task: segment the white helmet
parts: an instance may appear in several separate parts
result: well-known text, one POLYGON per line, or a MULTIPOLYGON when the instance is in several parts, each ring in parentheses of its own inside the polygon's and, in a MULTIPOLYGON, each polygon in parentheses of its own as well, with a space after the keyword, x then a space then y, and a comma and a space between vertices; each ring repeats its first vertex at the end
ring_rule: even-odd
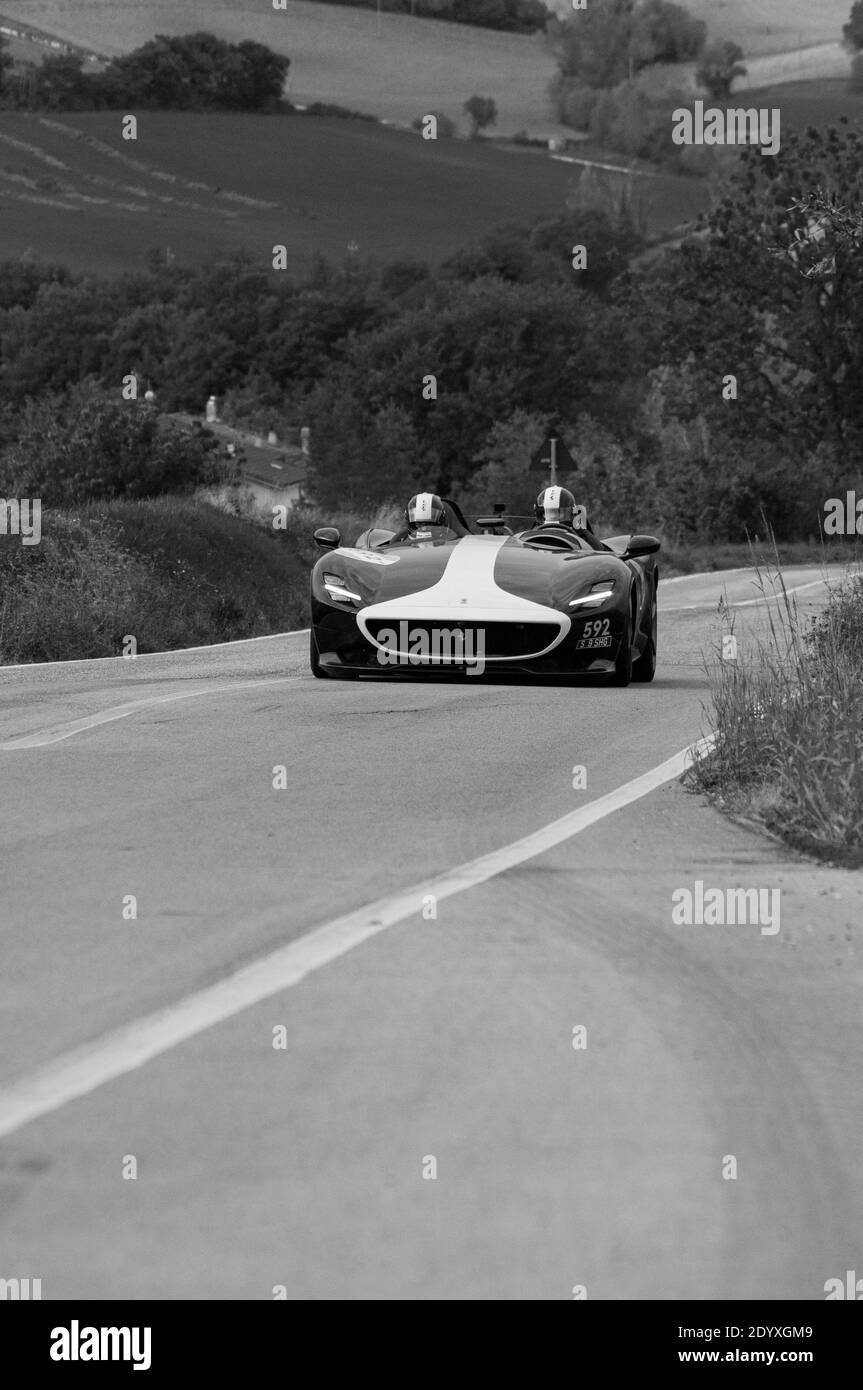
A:
POLYGON ((445 525, 447 521, 446 511, 443 502, 438 495, 430 493, 419 493, 410 499, 405 512, 405 518, 409 525, 445 525))
POLYGON ((558 486, 548 486, 540 493, 535 504, 535 514, 538 524, 561 524, 572 526, 576 505, 574 496, 568 489, 558 486))

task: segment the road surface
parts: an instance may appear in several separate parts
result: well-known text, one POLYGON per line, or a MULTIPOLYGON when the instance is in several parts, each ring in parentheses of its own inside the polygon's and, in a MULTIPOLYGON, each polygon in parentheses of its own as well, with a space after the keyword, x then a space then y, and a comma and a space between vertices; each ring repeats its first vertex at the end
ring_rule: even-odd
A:
MULTIPOLYGON (((621 689, 493 683, 323 682, 308 675, 303 633, 191 652, 0 671, 0 937, 0 1277, 39 1278, 48 1298, 442 1299, 630 1299, 822 1299, 824 1282, 861 1265, 859 1031, 861 875, 813 865, 718 813, 671 778, 600 801, 678 754, 705 732, 705 657, 725 629, 715 610, 722 591, 734 602, 741 647, 764 631, 765 610, 747 570, 663 582, 656 683, 621 689), (781 930, 672 924, 672 892, 696 883, 781 890, 781 930)), ((790 571, 800 606, 814 611, 825 595, 818 569, 790 571)))

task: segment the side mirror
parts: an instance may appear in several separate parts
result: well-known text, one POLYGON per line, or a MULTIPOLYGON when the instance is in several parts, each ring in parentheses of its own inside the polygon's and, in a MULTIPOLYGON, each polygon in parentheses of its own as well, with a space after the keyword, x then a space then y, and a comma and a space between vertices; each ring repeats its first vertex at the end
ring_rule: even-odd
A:
POLYGON ((503 520, 501 515, 492 516, 477 517, 475 523, 479 528, 484 529, 498 528, 503 525, 503 520))
POLYGON ((323 550, 332 550, 338 548, 340 544, 340 533, 337 527, 325 527, 319 529, 314 532, 314 540, 323 550))
POLYGON ((637 534, 631 536, 623 558, 635 558, 644 557, 659 551, 661 544, 660 540, 652 536, 644 534, 637 534))

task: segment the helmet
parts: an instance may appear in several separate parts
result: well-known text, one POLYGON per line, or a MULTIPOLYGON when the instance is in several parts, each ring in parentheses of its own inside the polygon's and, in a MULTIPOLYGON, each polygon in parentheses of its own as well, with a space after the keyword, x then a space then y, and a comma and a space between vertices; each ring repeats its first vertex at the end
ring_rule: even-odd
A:
POLYGON ((411 498, 406 508, 405 515, 406 521, 410 526, 434 524, 443 526, 448 522, 444 504, 438 495, 426 492, 415 495, 411 498))
POLYGON ((558 486, 549 486, 542 491, 537 498, 534 511, 538 524, 564 524, 572 527, 576 503, 573 494, 565 488, 558 486))

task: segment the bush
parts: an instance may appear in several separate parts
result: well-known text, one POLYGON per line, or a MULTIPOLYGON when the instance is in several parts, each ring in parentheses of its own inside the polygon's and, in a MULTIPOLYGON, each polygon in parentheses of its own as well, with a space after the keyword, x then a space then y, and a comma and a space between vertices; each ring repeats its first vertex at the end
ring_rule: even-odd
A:
POLYGON ((124 637, 134 635, 140 653, 257 636, 304 626, 308 620, 308 562, 289 537, 190 500, 168 497, 150 501, 97 504, 72 511, 46 510, 42 517, 42 540, 38 546, 23 547, 16 537, 0 537, 0 663, 120 656, 124 637))
POLYGON ((850 91, 859 92, 863 91, 863 53, 857 53, 852 61, 849 80, 850 91))
POLYGON ((746 642, 753 654, 747 661, 730 664, 718 660, 712 674, 716 744, 713 753, 694 767, 695 785, 761 822, 799 848, 856 867, 863 865, 863 750, 858 733, 863 724, 863 587, 859 578, 850 578, 830 595, 826 609, 807 632, 780 574, 758 573, 766 596, 778 587, 784 601, 768 609, 769 632, 763 639, 746 642))
POLYGON ((696 73, 696 81, 716 100, 722 100, 730 96, 732 83, 738 77, 746 75, 747 69, 740 61, 743 57, 743 50, 736 44, 728 40, 711 44, 705 51, 696 73))
POLYGON ((102 73, 84 73, 82 57, 72 53, 47 54, 39 65, 31 64, 1 83, 3 103, 10 107, 69 111, 99 108, 127 109, 276 111, 283 109, 282 94, 291 59, 249 39, 233 45, 205 32, 179 36, 159 35, 133 51, 111 60, 102 73))
POLYGON ((424 113, 423 115, 416 117, 412 123, 412 129, 419 131, 423 130, 427 115, 434 115, 436 122, 436 138, 449 139, 455 138, 457 131, 456 123, 444 113, 424 113))
POLYGON ((599 90, 585 85, 576 79, 559 74, 552 82, 550 89, 550 95, 557 120, 561 123, 579 130, 589 130, 592 116, 600 96, 599 90))
POLYGON ((471 137, 476 138, 481 130, 496 123, 498 114, 496 104, 492 98, 475 95, 464 102, 463 109, 471 124, 471 137))
POLYGON ((602 93, 594 108, 590 125, 590 134, 595 140, 613 150, 629 157, 659 162, 676 158, 677 150, 672 141, 671 103, 666 100, 652 102, 637 81, 621 83, 617 88, 602 93))
POLYGON ((850 13, 849 20, 843 27, 843 45, 854 53, 859 53, 863 48, 863 0, 855 0, 850 13))
POLYGON ((263 111, 275 109, 281 98, 291 59, 249 39, 236 44, 226 42, 208 33, 200 32, 181 36, 159 35, 132 52, 113 59, 97 81, 101 104, 113 107, 126 106, 168 110, 196 109, 263 111))
POLYGON ((56 506, 110 497, 147 497, 167 491, 188 491, 228 476, 228 470, 217 459, 218 443, 212 434, 199 428, 190 434, 161 419, 155 407, 98 390, 85 383, 63 394, 48 395, 27 402, 19 420, 16 439, 0 460, 0 495, 40 497, 44 506, 56 506))
POLYGON ((377 117, 345 107, 335 103, 323 102, 316 101, 308 105, 302 114, 309 116, 322 116, 335 117, 340 119, 359 120, 377 122, 377 117))

